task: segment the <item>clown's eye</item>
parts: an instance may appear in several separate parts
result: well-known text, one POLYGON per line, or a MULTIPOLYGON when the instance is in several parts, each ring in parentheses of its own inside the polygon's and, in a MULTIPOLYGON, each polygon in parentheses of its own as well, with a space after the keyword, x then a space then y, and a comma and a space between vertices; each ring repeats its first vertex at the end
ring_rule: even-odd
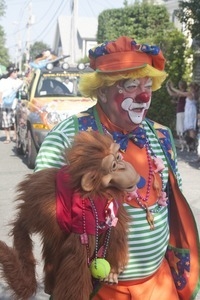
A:
POLYGON ((125 90, 129 91, 134 89, 138 87, 140 83, 139 80, 135 80, 132 79, 125 81, 123 85, 125 90))
POLYGON ((150 79, 146 82, 145 87, 145 88, 150 89, 152 88, 152 83, 153 85, 152 79, 150 79))

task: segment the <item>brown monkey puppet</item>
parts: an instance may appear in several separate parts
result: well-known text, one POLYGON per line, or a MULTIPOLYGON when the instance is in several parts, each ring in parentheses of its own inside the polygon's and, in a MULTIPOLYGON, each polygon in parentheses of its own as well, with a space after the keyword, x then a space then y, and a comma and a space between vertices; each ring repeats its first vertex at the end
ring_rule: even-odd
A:
POLYGON ((0 241, 0 264, 2 276, 6 281, 15 298, 24 300, 29 298, 36 293, 37 285, 35 270, 36 262, 33 254, 31 234, 36 233, 41 234, 42 248, 42 255, 44 262, 44 280, 45 292, 51 294, 54 300, 88 300, 93 289, 90 267, 91 261, 95 262, 93 268, 98 269, 98 257, 104 258, 109 262, 111 269, 109 275, 94 275, 102 280, 104 276, 109 283, 117 282, 117 276, 123 269, 127 263, 128 255, 126 231, 129 219, 122 205, 123 200, 127 193, 135 190, 140 177, 129 162, 124 161, 119 151, 119 145, 113 142, 110 136, 101 134, 97 132, 81 132, 76 135, 72 148, 68 149, 66 161, 70 164, 60 169, 51 168, 27 175, 25 180, 17 186, 17 195, 16 200, 18 204, 17 216, 13 222, 11 232, 14 242, 13 248, 7 246, 4 242, 0 241))

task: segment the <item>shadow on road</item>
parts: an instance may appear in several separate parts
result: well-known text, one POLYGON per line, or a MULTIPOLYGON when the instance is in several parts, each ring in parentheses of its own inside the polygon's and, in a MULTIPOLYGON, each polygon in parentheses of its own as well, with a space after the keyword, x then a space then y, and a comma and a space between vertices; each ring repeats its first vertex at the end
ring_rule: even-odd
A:
POLYGON ((186 163, 190 166, 195 169, 200 169, 200 159, 197 154, 193 151, 188 152, 185 150, 181 152, 179 148, 177 148, 177 151, 178 161, 182 161, 186 163))
MULTIPOLYGON (((10 144, 11 148, 12 151, 14 156, 17 156, 27 167, 27 156, 25 155, 19 155, 17 152, 17 150, 16 143, 11 140, 10 144)), ((0 144, 1 142, 3 143, 5 141, 5 137, 0 137, 0 144)))
MULTIPOLYGON (((31 297, 29 300, 47 300, 49 299, 49 295, 48 295, 43 292, 44 288, 43 284, 40 282, 38 282, 38 288, 37 293, 36 295, 31 297)), ((9 290, 5 284, 6 283, 0 283, 0 291, 2 291, 2 293, 0 295, 0 299, 3 300, 10 300, 15 298, 12 296, 12 292, 9 292, 9 290)))

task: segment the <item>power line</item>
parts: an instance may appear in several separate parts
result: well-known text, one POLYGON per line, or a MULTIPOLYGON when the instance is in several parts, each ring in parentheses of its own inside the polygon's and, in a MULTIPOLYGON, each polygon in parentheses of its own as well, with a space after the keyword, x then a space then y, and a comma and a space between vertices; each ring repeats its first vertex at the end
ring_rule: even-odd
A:
POLYGON ((87 0, 88 5, 93 15, 96 16, 96 14, 91 5, 89 2, 89 0, 87 0))
MULTIPOLYGON (((30 39, 31 44, 32 43, 36 41, 42 37, 45 33, 48 29, 49 30, 51 25, 54 25, 54 21, 56 17, 60 10, 64 8, 65 2, 64 4, 62 0, 61 1, 55 12, 52 17, 50 21, 39 34, 36 38, 32 39, 30 39)), ((33 24, 32 27, 34 27, 40 23, 44 20, 45 20, 45 16, 48 15, 49 12, 55 2, 54 0, 48 5, 47 11, 46 9, 45 12, 42 16, 39 21, 33 24)), ((22 9, 20 10, 23 12, 20 19, 21 21, 26 7, 30 1, 28 0, 27 0, 22 9)), ((27 25, 20 29, 17 29, 13 35, 15 35, 18 33, 23 31, 27 29, 27 25)), ((9 48, 13 48, 16 47, 16 42, 15 44, 10 46, 9 48)), ((25 44, 25 34, 24 37, 23 44, 25 44)), ((23 51, 25 47, 23 45, 23 51)))
MULTIPOLYGON (((54 26, 56 30, 56 20, 62 13, 64 11, 66 15, 71 12, 68 8, 71 0, 56 0, 58 1, 50 0, 32 0, 33 4, 33 9, 34 13, 38 19, 38 21, 31 25, 31 33, 30 40, 31 44, 32 44, 39 39, 47 40, 51 40, 50 32, 53 32, 52 27, 54 26), (37 15, 42 16, 39 19, 37 15), (48 19, 48 25, 46 23, 48 19), (35 8, 37 10, 35 13, 35 8), (42 10, 39 9, 42 7, 42 10)), ((22 51, 24 51, 24 47, 26 35, 25 32, 27 29, 27 23, 25 26, 26 16, 26 8, 31 0, 22 0, 24 1, 16 0, 5 0, 10 12, 11 7, 12 9, 12 15, 15 10, 14 5, 21 6, 19 17, 19 21, 18 26, 15 27, 14 34, 6 35, 11 39, 9 40, 16 38, 17 34, 21 34, 22 40, 22 51)), ((102 7, 102 9, 110 9, 116 6, 117 2, 119 6, 118 0, 107 0, 103 5, 102 0, 80 0, 79 4, 81 8, 79 15, 83 14, 88 15, 88 13, 93 16, 97 18, 97 11, 99 15, 99 8, 102 7)), ((13 50, 17 43, 16 43, 8 47, 13 50)))
POLYGON ((54 21, 57 16, 58 18, 58 13, 62 6, 65 6, 65 4, 62 0, 56 11, 51 19, 51 20, 40 34, 35 38, 31 41, 35 41, 39 39, 40 37, 41 39, 41 37, 52 24, 54 24, 54 21))

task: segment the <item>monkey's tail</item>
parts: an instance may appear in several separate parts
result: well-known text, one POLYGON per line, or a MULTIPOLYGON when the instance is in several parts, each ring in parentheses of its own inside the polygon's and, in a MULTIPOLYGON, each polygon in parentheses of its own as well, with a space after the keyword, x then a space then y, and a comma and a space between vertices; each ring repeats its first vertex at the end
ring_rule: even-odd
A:
POLYGON ((20 222, 16 222, 12 233, 14 237, 14 247, 8 247, 4 242, 0 241, 0 266, 1 276, 5 281, 8 285, 10 290, 15 298, 19 300, 25 300, 29 299, 32 295, 36 293, 37 289, 37 283, 35 273, 35 268, 36 262, 32 250, 32 241, 27 232, 23 228, 22 224, 20 222))

